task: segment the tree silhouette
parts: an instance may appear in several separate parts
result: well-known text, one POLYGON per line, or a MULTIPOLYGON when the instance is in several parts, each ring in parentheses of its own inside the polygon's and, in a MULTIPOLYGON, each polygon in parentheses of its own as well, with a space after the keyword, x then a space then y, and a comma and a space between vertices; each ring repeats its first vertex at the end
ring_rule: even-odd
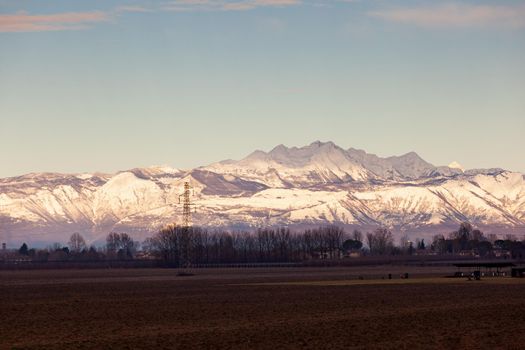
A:
POLYGON ((26 243, 23 243, 21 247, 19 249, 19 253, 20 255, 24 255, 28 256, 29 255, 29 251, 28 247, 26 243))
POLYGON ((87 248, 86 242, 85 241, 83 237, 78 233, 73 233, 70 238, 69 243, 69 247, 71 251, 71 252, 78 253, 87 248))

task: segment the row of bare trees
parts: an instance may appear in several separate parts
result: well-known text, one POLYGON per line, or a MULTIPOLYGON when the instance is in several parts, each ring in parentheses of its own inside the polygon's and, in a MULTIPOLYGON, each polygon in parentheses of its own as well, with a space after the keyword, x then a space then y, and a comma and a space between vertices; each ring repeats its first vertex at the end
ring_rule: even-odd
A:
POLYGON ((525 243, 518 241, 515 236, 500 240, 494 235, 486 237, 480 230, 473 228, 469 223, 463 223, 457 230, 449 234, 448 239, 441 235, 435 236, 432 244, 427 247, 424 240, 417 239, 413 242, 403 235, 398 245, 395 244, 392 232, 385 228, 379 228, 364 235, 356 229, 349 235, 341 227, 330 225, 293 233, 288 228, 268 229, 260 229, 255 232, 242 232, 210 231, 200 228, 185 228, 173 226, 163 229, 144 243, 143 248, 148 254, 178 266, 189 264, 196 264, 294 262, 298 262, 313 259, 334 259, 343 257, 350 252, 378 256, 423 254, 454 255, 465 253, 475 256, 495 256, 495 250, 507 250, 510 258, 525 258, 525 243))
POLYGON ((142 258, 159 259, 173 266, 181 266, 199 264, 299 262, 312 259, 336 259, 350 254, 383 256, 388 255, 409 255, 419 252, 423 254, 431 252, 441 255, 469 253, 480 256, 496 256, 495 252, 507 251, 509 256, 515 258, 525 258, 525 244, 510 236, 500 240, 494 235, 487 236, 467 223, 463 223, 456 231, 450 233, 446 239, 444 235, 435 236, 430 246, 426 246, 423 240, 409 241, 407 236, 402 236, 399 245, 395 245, 392 232, 385 228, 379 228, 363 235, 362 231, 354 230, 350 235, 340 227, 332 225, 292 232, 289 228, 270 228, 260 229, 254 232, 235 232, 216 230, 209 230, 197 227, 186 228, 177 226, 168 226, 143 242, 142 247, 126 233, 111 233, 107 235, 105 247, 88 246, 81 234, 75 233, 70 237, 67 247, 57 243, 42 250, 29 249, 25 242, 19 250, 18 255, 36 261, 62 261, 133 260, 139 252, 142 258))
POLYGON ((135 241, 126 233, 119 233, 111 232, 106 238, 106 244, 102 247, 93 245, 89 246, 82 235, 78 233, 73 233, 70 237, 68 244, 64 246, 59 243, 54 243, 46 248, 42 249, 29 248, 27 244, 23 243, 17 252, 18 257, 25 258, 34 261, 90 261, 113 260, 132 260, 135 256, 141 244, 135 241))
MULTIPOLYGON (((312 259, 337 259, 349 252, 363 252, 363 234, 356 229, 350 235, 338 226, 329 225, 294 233, 288 228, 272 228, 260 229, 254 232, 234 232, 215 230, 209 230, 197 227, 186 228, 178 226, 168 226, 143 242, 141 252, 145 257, 156 258, 177 266, 195 264, 297 262, 312 259)), ((129 260, 135 258, 140 245, 127 234, 113 232, 107 235, 105 247, 88 246, 83 236, 78 233, 72 234, 66 247, 56 243, 44 249, 37 250, 31 249, 24 243, 19 250, 20 256, 26 256, 32 260, 44 261, 129 260)), ((378 229, 373 232, 365 234, 370 254, 379 255, 399 253, 393 249, 392 233, 385 229, 378 229)))
POLYGON ((341 257, 344 251, 353 250, 361 250, 362 246, 362 232, 354 231, 352 235, 348 235, 342 228, 335 226, 325 226, 300 232, 291 232, 288 228, 266 229, 260 229, 255 232, 242 232, 210 231, 196 227, 188 228, 173 226, 169 226, 144 242, 143 247, 144 251, 173 265, 180 266, 192 264, 250 263, 297 262, 315 258, 323 258, 332 259, 341 257))

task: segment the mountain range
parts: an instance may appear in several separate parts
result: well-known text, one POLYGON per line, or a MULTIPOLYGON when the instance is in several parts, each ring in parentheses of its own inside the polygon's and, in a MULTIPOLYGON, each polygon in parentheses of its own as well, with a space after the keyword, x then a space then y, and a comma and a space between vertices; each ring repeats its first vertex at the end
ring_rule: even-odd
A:
POLYGON ((414 153, 384 158, 356 149, 344 149, 331 142, 317 142, 301 148, 280 145, 268 152, 256 151, 241 160, 228 160, 189 170, 181 170, 168 167, 137 168, 112 174, 79 174, 33 173, 22 176, 0 179, 0 239, 11 244, 27 241, 44 243, 56 241, 65 242, 72 232, 80 232, 91 242, 101 241, 109 231, 125 231, 140 239, 150 235, 166 224, 181 222, 182 206, 178 201, 186 181, 192 185, 193 219, 195 225, 233 229, 254 229, 258 227, 283 225, 301 227, 330 223, 367 230, 379 226, 419 237, 429 237, 437 232, 446 233, 463 221, 468 221, 490 233, 525 233, 525 175, 497 168, 465 170, 455 162, 447 166, 433 166, 414 153))

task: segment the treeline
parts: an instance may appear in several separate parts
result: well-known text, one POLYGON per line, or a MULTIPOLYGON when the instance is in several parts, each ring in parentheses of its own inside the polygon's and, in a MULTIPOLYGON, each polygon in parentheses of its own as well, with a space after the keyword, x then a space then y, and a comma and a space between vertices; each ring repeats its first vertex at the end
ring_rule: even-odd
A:
POLYGON ((395 244, 392 232, 384 227, 364 234, 357 229, 348 234, 342 227, 331 225, 294 232, 287 228, 274 228, 260 229, 254 232, 233 232, 193 227, 168 226, 140 244, 125 233, 109 233, 103 247, 88 246, 82 236, 76 233, 71 236, 67 246, 62 246, 58 243, 41 250, 31 249, 24 243, 17 252, 17 257, 34 261, 123 261, 137 259, 152 259, 159 260, 170 266, 180 266, 239 263, 276 263, 299 262, 318 259, 336 259, 366 255, 377 256, 391 256, 421 254, 446 255, 463 255, 477 257, 498 257, 521 258, 525 257, 525 244, 512 235, 501 239, 494 235, 487 235, 467 223, 462 223, 458 229, 446 235, 436 235, 428 247, 424 240, 416 239, 414 243, 404 236, 395 244))
POLYGON ((521 259, 525 257, 525 243, 510 235, 501 240, 494 234, 486 236, 482 231, 475 229, 468 223, 462 223, 458 229, 450 233, 446 239, 443 235, 434 236, 432 243, 428 246, 423 239, 409 240, 407 236, 402 236, 396 246, 391 230, 379 228, 364 235, 358 230, 348 233, 338 226, 325 226, 293 233, 288 228, 268 229, 260 229, 255 232, 241 232, 211 231, 201 228, 171 226, 161 230, 143 243, 143 252, 176 266, 198 264, 247 263, 298 262, 315 259, 337 259, 352 256, 370 255, 374 256, 425 255, 458 255, 488 258, 506 258, 521 259))
POLYGON ((14 256, 10 256, 11 260, 30 260, 36 262, 91 261, 116 260, 131 260, 135 258, 140 246, 139 242, 133 241, 131 237, 125 233, 115 233, 111 232, 106 238, 106 243, 104 247, 88 246, 83 236, 78 233, 72 234, 70 238, 67 246, 63 246, 59 243, 55 243, 43 249, 29 248, 27 244, 23 243, 14 256))
POLYGON ((149 254, 165 261, 174 266, 217 264, 230 263, 267 263, 300 262, 316 259, 338 259, 351 256, 376 255, 397 255, 412 254, 418 250, 426 250, 423 239, 414 245, 410 241, 398 246, 394 245, 393 235, 391 231, 383 228, 379 228, 364 235, 359 229, 347 234, 342 227, 330 225, 293 233, 288 228, 266 229, 260 229, 254 232, 241 232, 209 231, 204 228, 171 226, 161 230, 155 235, 144 242, 142 249, 149 254), (365 238, 368 248, 364 245, 365 238))
MULTIPOLYGON (((288 228, 270 229, 259 229, 255 233, 243 232, 210 231, 205 229, 193 227, 187 228, 175 226, 171 226, 162 230, 143 244, 143 250, 176 266, 196 264, 241 263, 300 262, 313 257, 326 258, 340 258, 343 247, 361 249, 362 244, 359 240, 355 241, 348 237, 344 230, 336 226, 328 226, 305 231, 301 233, 293 233, 288 228)), ((361 234, 356 230, 356 238, 360 239, 361 234)))
POLYGON ((431 249, 438 254, 444 255, 447 254, 468 254, 481 257, 499 257, 499 255, 515 259, 521 259, 525 257, 525 243, 518 240, 516 236, 509 234, 503 239, 498 238, 495 234, 486 235, 478 229, 474 229, 472 225, 468 223, 462 223, 457 231, 450 232, 447 238, 443 235, 437 235, 433 237, 433 241, 431 245, 431 249))

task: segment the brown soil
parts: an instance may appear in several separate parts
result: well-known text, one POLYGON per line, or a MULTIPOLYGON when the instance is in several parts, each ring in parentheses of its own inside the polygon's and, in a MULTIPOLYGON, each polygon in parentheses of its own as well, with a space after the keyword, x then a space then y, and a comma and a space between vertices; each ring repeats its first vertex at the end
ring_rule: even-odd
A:
POLYGON ((63 349, 192 349, 277 349, 292 348, 333 349, 405 349, 522 349, 525 330, 525 281, 507 278, 476 280, 435 278, 445 273, 444 268, 362 267, 358 268, 317 268, 193 270, 194 276, 177 276, 177 270, 109 270, 0 272, 0 348, 63 349), (399 274, 406 271, 411 274, 406 283, 398 280, 399 274), (389 273, 394 274, 395 284, 379 278, 389 273), (358 280, 356 276, 365 276, 365 280, 358 280))

